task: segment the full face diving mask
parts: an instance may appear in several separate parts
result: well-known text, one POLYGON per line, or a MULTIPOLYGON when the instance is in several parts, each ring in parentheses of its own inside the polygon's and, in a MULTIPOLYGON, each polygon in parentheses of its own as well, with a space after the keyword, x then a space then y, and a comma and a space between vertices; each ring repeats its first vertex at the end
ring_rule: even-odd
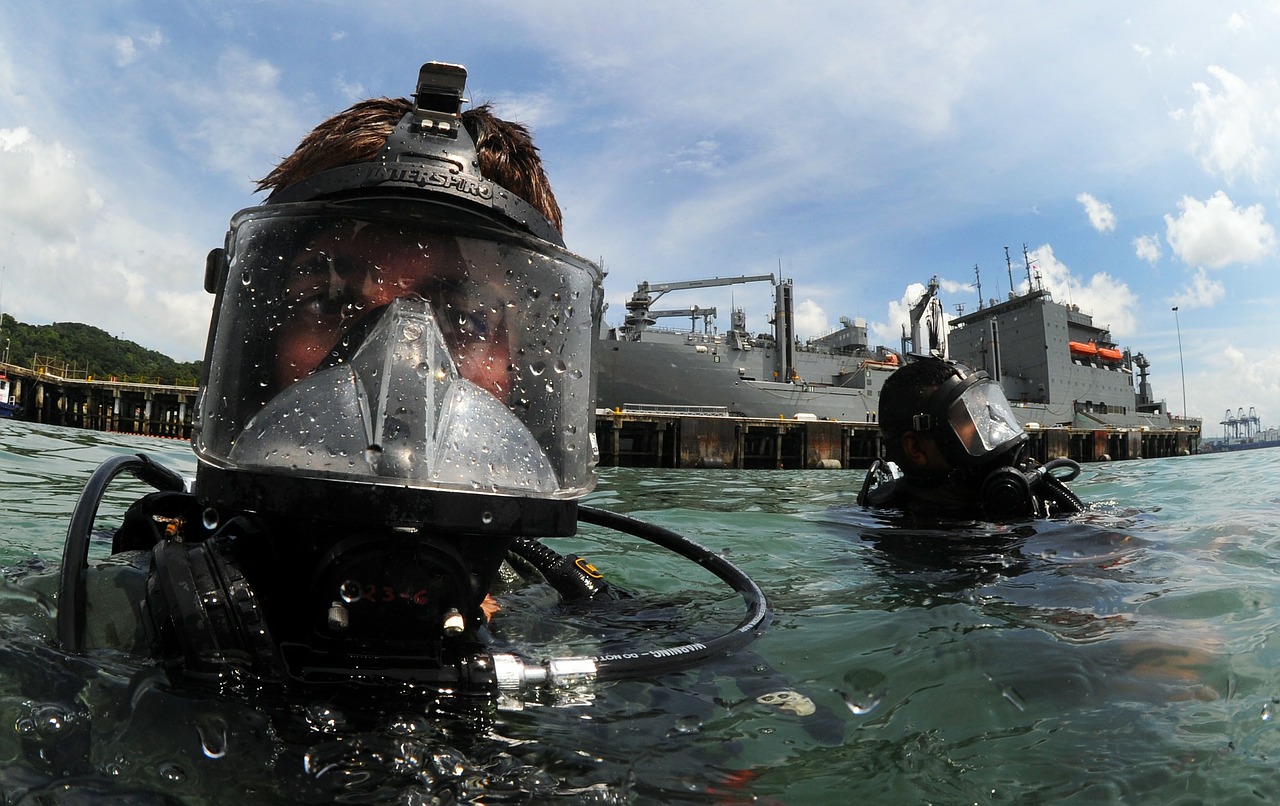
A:
POLYGON ((380 160, 333 169, 278 192, 264 205, 235 215, 224 249, 213 253, 205 285, 218 294, 198 410, 196 492, 207 505, 263 512, 304 512, 380 525, 424 524, 485 534, 573 534, 576 499, 595 485, 594 400, 590 358, 601 306, 600 269, 565 250, 556 230, 531 206, 477 174, 475 148, 456 114, 463 80, 440 65, 426 65, 420 78, 417 102, 392 135, 380 160))
POLYGON ((466 73, 460 67, 431 63, 423 67, 413 110, 400 121, 378 160, 335 168, 274 192, 265 204, 236 214, 223 247, 210 254, 205 287, 217 295, 198 402, 194 445, 199 462, 193 496, 175 474, 162 473, 143 457, 113 459, 94 472, 72 520, 60 588, 59 639, 75 652, 82 646, 87 612, 83 586, 94 513, 109 480, 126 469, 163 491, 135 503, 113 542, 114 551, 152 550, 153 561, 142 609, 151 647, 172 668, 224 682, 230 670, 323 683, 360 681, 435 684, 441 692, 653 675, 746 645, 769 623, 768 602, 756 584, 730 563, 676 534, 576 503, 595 484, 594 395, 591 362, 602 304, 600 268, 566 251, 555 227, 529 204, 477 174, 477 154, 458 113, 466 73), (641 537, 696 561, 743 595, 749 616, 728 634, 692 645, 590 658, 550 658, 532 664, 511 653, 495 653, 484 635, 485 600, 504 558, 514 555, 572 601, 610 594, 594 566, 525 538, 574 534, 580 514, 586 522, 641 537))

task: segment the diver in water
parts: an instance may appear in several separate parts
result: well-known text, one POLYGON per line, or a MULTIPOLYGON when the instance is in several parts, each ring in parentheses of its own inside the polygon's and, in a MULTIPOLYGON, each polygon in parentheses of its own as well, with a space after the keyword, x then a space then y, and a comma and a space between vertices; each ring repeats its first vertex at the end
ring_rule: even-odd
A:
POLYGON ((217 679, 233 674, 310 683, 382 681, 486 691, 571 680, 636 676, 687 666, 751 640, 769 622, 768 604, 757 586, 733 565, 673 533, 577 504, 595 486, 594 385, 590 359, 602 310, 602 270, 564 248, 560 213, 528 131, 479 107, 463 112, 466 70, 430 62, 422 67, 413 100, 366 100, 320 125, 259 184, 270 196, 233 217, 224 244, 209 255, 204 287, 216 297, 196 411, 196 475, 192 483, 143 457, 116 457, 91 477, 69 529, 59 590, 58 637, 69 651, 106 643, 156 655, 175 673, 217 679), (532 661, 495 644, 487 626, 497 607, 488 595, 519 569, 544 579, 567 601, 593 602, 619 595, 589 562, 550 550, 539 538, 573 536, 580 520, 642 537, 699 562, 744 595, 749 613, 737 628, 720 638, 649 651, 532 661), (159 489, 133 505, 111 540, 116 579, 90 581, 86 560, 96 507, 112 477, 127 470, 159 489))
POLYGON ((1068 459, 1057 459, 1041 465, 1025 453, 1027 438, 999 384, 984 373, 937 357, 922 357, 894 372, 884 384, 879 401, 880 428, 886 461, 878 459, 869 472, 857 501, 863 507, 900 510, 915 520, 972 520, 1005 521, 1080 512, 1085 504, 1063 484, 1078 475, 1079 465, 1068 459))

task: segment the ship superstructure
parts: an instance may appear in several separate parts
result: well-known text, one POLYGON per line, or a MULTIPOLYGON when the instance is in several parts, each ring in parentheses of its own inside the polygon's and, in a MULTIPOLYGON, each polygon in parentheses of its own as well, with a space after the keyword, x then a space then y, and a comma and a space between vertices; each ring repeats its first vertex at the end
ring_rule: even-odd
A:
POLYGON ((875 422, 879 390, 884 380, 898 365, 899 357, 894 351, 868 346, 865 321, 842 318, 839 328, 802 342, 795 337, 792 282, 766 274, 661 283, 641 282, 627 302, 625 324, 609 330, 597 345, 598 407, 614 410, 666 409, 754 418, 809 418, 859 422, 875 422), (730 328, 723 333, 710 326, 717 310, 698 306, 660 311, 652 306, 668 292, 765 281, 774 284, 773 333, 753 335, 747 331, 745 311, 733 309, 730 328), (658 318, 684 316, 692 320, 689 331, 656 327, 658 318))
POLYGON ((1147 376, 1148 360, 1121 347, 1114 341, 1108 328, 1095 325, 1091 316, 1074 305, 1055 302, 1048 291, 1040 287, 951 320, 949 342, 952 358, 983 370, 1000 381, 1022 422, 1085 428, 1108 427, 1136 427, 1169 428, 1171 422, 1163 401, 1154 401, 1147 376), (1135 387, 1135 368, 1139 378, 1135 387))

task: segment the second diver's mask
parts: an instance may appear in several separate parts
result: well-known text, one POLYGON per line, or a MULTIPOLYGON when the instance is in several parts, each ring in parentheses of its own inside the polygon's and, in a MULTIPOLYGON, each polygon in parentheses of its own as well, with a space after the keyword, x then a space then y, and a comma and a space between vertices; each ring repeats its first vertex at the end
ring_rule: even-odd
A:
POLYGON ((953 375, 938 386, 930 398, 928 411, 913 415, 910 429, 931 436, 953 468, 962 469, 985 467, 1011 460, 1013 454, 1028 440, 1000 385, 981 371, 972 371, 960 364, 952 363, 953 375))

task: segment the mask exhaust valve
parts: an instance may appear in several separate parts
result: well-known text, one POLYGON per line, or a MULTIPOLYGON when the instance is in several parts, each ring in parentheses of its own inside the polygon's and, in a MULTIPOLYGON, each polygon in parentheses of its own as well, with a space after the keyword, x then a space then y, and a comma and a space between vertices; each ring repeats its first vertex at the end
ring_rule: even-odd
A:
POLYGON ((327 621, 329 628, 336 632, 345 632, 349 627, 349 614, 345 607, 339 602, 333 602, 328 612, 327 621))
POLYGON ((456 608, 451 608, 444 618, 443 625, 443 632, 449 636, 456 636, 462 634, 465 628, 465 619, 456 608))

